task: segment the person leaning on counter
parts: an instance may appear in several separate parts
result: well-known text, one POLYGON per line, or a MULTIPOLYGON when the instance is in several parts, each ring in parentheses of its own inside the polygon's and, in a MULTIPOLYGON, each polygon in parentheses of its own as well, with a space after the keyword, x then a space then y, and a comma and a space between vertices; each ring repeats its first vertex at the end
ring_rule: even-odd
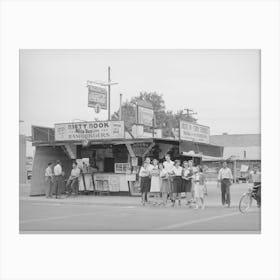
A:
POLYGON ((78 194, 78 179, 80 175, 81 171, 79 167, 78 166, 76 161, 74 161, 72 165, 72 168, 70 176, 67 181, 66 188, 67 188, 68 196, 72 194, 78 194), (75 188, 76 185, 76 190, 75 188))

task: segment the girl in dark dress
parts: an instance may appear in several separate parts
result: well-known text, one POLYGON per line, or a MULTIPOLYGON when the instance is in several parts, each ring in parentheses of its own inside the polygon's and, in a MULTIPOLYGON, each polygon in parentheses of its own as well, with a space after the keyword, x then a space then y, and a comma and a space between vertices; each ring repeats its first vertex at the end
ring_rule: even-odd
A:
POLYGON ((180 160, 175 160, 175 163, 171 174, 173 177, 172 192, 173 194, 172 207, 174 207, 176 200, 177 198, 178 200, 178 205, 181 206, 181 201, 182 183, 182 168, 180 165, 180 160))
POLYGON ((191 199, 192 183, 192 177, 193 173, 192 168, 189 167, 189 163, 186 161, 184 161, 183 164, 182 182, 183 187, 182 188, 182 192, 185 192, 186 201, 186 205, 190 204, 189 203, 189 197, 188 199, 189 195, 191 199))
POLYGON ((144 204, 145 206, 145 202, 147 202, 147 195, 149 191, 150 193, 150 185, 151 187, 150 180, 151 182, 150 178, 151 174, 150 173, 149 167, 147 162, 144 162, 143 166, 141 168, 139 173, 140 183, 140 188, 142 196, 141 195, 142 199, 141 201, 143 206, 144 204))

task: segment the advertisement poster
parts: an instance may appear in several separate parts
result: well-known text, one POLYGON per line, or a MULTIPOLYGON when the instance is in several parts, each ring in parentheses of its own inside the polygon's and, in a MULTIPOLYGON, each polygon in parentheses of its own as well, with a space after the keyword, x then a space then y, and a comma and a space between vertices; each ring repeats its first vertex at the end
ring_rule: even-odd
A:
POLYGON ((69 123, 55 124, 55 140, 57 141, 86 140, 90 140, 113 139, 124 139, 124 121, 101 121, 99 122, 81 122, 69 123))
POLYGON ((201 125, 184 121, 180 121, 180 133, 179 131, 180 136, 180 140, 192 141, 197 142, 205 143, 209 144, 210 142, 210 128, 206 126, 201 125))
POLYGON ((152 109, 139 106, 138 107, 138 123, 143 125, 152 127, 153 125, 153 111, 152 109))
POLYGON ((96 86, 88 85, 88 107, 96 108, 95 107, 97 104, 100 105, 101 109, 107 110, 107 91, 105 88, 96 86))

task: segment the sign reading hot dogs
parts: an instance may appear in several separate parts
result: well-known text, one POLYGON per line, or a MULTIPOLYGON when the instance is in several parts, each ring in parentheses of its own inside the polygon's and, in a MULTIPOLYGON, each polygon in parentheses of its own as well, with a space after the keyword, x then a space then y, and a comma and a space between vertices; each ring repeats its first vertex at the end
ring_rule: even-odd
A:
POLYGON ((113 139, 124 139, 124 121, 99 121, 97 122, 81 122, 67 123, 55 124, 55 141, 63 141, 84 140, 90 140, 113 139))
POLYGON ((207 126, 200 125, 196 123, 192 123, 184 121, 180 121, 180 138, 181 140, 192 141, 196 142, 207 143, 209 144, 210 140, 210 128, 207 126))

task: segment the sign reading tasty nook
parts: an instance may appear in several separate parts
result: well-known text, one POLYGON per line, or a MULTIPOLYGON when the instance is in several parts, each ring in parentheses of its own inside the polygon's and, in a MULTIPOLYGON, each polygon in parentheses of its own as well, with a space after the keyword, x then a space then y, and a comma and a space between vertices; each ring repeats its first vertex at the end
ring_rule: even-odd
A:
POLYGON ((62 141, 83 140, 89 140, 112 139, 120 139, 124 138, 124 121, 99 121, 95 122, 83 122, 65 123, 55 124, 55 141, 62 141))
POLYGON ((180 139, 182 140, 198 142, 205 143, 210 143, 210 128, 207 126, 205 126, 194 123, 184 121, 180 121, 180 139))

